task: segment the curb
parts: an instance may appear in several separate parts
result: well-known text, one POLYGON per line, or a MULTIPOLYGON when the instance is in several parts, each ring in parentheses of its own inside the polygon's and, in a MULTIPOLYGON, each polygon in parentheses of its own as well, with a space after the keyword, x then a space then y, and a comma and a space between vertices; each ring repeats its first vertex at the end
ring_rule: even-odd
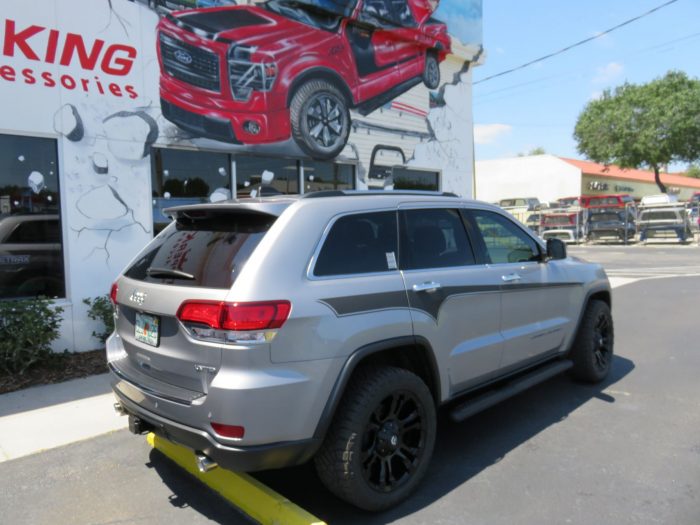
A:
POLYGON ((235 473, 219 467, 211 471, 204 473, 200 472, 197 467, 194 453, 189 449, 173 443, 150 432, 147 436, 148 443, 210 488, 215 491, 251 518, 263 525, 326 525, 324 522, 250 476, 243 473, 235 473))

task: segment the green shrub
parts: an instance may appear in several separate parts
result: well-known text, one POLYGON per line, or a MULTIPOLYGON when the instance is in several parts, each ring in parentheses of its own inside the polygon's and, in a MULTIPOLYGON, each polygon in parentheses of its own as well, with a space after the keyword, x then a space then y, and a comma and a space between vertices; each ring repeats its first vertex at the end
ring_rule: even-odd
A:
POLYGON ((104 295, 90 299, 89 298, 83 299, 83 303, 89 306, 87 314, 90 319, 101 322, 104 328, 103 331, 93 331, 92 336, 98 339, 101 343, 105 343, 106 340, 114 330, 114 310, 110 299, 108 295, 104 295))
POLYGON ((7 373, 14 373, 21 374, 37 363, 47 360, 51 353, 51 343, 59 337, 59 331, 63 309, 55 306, 53 301, 41 298, 32 299, 0 301, 0 371, 7 373))

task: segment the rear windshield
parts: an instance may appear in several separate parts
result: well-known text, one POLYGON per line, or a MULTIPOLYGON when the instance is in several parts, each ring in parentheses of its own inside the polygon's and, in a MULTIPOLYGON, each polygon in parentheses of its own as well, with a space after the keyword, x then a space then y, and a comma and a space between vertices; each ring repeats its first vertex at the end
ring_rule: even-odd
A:
POLYGON ((274 222, 276 217, 264 214, 242 213, 204 213, 197 218, 179 219, 170 225, 149 244, 139 255, 136 261, 124 274, 129 278, 159 284, 227 289, 231 287, 251 254, 274 222))
POLYGON ((647 221, 654 220, 652 221, 663 220, 671 220, 673 221, 680 220, 679 216, 673 211, 664 211, 660 210, 658 211, 647 211, 643 212, 641 216, 641 220, 647 221))
POLYGON ((618 197, 608 197, 606 198, 591 198, 588 204, 592 207, 598 206, 613 205, 620 205, 621 201, 618 197))
POLYGON ((622 220, 621 216, 615 213, 601 213, 597 214, 592 214, 589 220, 592 222, 621 221, 622 220))
POLYGON ((544 218, 544 224, 549 226, 560 225, 570 225, 575 223, 575 218, 568 216, 550 216, 544 218))

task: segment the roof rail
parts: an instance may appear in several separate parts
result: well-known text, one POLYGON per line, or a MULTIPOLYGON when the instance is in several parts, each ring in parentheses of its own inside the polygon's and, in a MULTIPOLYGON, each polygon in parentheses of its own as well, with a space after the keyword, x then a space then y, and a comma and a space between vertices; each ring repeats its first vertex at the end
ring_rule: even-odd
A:
POLYGON ((384 190, 379 191, 367 190, 325 190, 304 194, 302 199, 311 199, 331 197, 350 196, 386 196, 390 195, 409 196, 432 196, 457 198, 459 196, 451 192, 440 192, 413 190, 392 190, 388 191, 384 190))

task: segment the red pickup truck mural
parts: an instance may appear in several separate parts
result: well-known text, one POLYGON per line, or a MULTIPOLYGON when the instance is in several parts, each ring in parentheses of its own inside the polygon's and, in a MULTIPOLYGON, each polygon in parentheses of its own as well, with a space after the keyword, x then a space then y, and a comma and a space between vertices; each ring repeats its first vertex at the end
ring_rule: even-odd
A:
POLYGON ((293 138, 304 153, 316 159, 335 158, 346 145, 351 126, 350 108, 365 116, 423 81, 429 89, 438 89, 440 82, 440 63, 452 51, 446 25, 431 17, 437 2, 428 0, 271 0, 257 6, 230 6, 182 11, 166 15, 158 25, 161 106, 164 117, 183 129, 195 135, 235 144, 259 144, 279 142, 293 138))

